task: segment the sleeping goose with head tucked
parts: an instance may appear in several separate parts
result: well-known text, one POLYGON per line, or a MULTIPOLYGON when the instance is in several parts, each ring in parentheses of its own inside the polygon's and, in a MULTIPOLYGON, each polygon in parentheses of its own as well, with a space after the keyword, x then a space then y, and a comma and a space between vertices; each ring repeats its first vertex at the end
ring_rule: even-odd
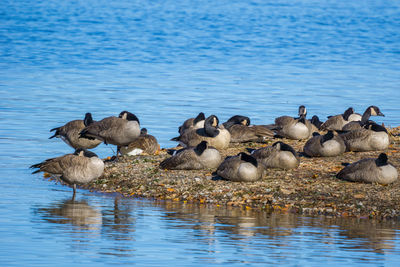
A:
POLYGON ((231 136, 231 143, 256 142, 260 142, 264 141, 268 138, 272 138, 275 133, 271 130, 261 125, 250 125, 250 118, 240 115, 236 115, 232 117, 226 122, 222 124, 229 132, 231 136))
POLYGON ((264 165, 265 168, 272 168, 289 169, 296 168, 300 165, 300 160, 295 150, 289 145, 280 141, 278 141, 271 146, 260 148, 251 152, 251 155, 264 165))
POLYGON ((228 130, 225 129, 223 125, 219 125, 219 120, 215 115, 211 115, 206 119, 204 123, 204 127, 199 129, 190 129, 186 131, 181 135, 170 140, 177 141, 183 146, 186 147, 186 146, 193 147, 197 146, 201 141, 206 141, 209 145, 218 149, 224 149, 228 147, 230 142, 231 136, 228 130))
POLYGON ((348 165, 344 168, 337 174, 337 178, 354 182, 377 183, 386 185, 395 182, 398 178, 398 172, 396 168, 391 164, 388 161, 387 155, 385 153, 381 153, 378 158, 369 158, 358 161, 348 165))
POLYGON ((346 151, 346 146, 342 138, 333 132, 334 131, 329 130, 325 135, 319 135, 318 133, 314 133, 314 136, 305 143, 303 150, 305 154, 311 157, 326 157, 337 156, 342 154, 346 151))
POLYGON ((122 111, 118 117, 108 117, 101 120, 93 123, 84 128, 80 133, 80 136, 85 138, 101 140, 106 144, 112 144, 117 146, 117 158, 120 151, 120 146, 127 146, 137 138, 139 137, 140 133, 140 126, 139 119, 133 114, 127 111, 122 111))
POLYGON ((186 130, 191 129, 196 129, 203 128, 204 126, 205 118, 205 114, 202 112, 201 112, 194 118, 190 118, 184 121, 184 123, 179 127, 178 131, 181 136, 186 130))
POLYGON ((356 130, 353 130, 343 134, 340 134, 340 137, 344 140, 346 147, 346 151, 381 151, 387 149, 390 143, 389 135, 385 127, 372 122, 366 122, 368 123, 361 128, 356 130))
POLYGON ((361 119, 361 116, 359 116, 354 113, 354 108, 350 107, 342 114, 337 115, 328 117, 328 121, 327 119, 321 126, 320 129, 322 130, 326 130, 341 131, 344 126, 348 123, 352 121, 361 119))
POLYGON ((81 149, 90 149, 95 147, 99 145, 102 141, 95 139, 80 138, 79 134, 84 128, 88 126, 94 122, 91 113, 86 113, 84 120, 74 120, 69 122, 62 126, 51 129, 50 132, 55 131, 54 135, 48 138, 51 139, 55 137, 60 138, 67 144, 75 149, 83 148, 81 149))
POLYGON ((254 157, 243 152, 242 152, 235 156, 227 157, 220 165, 217 169, 216 173, 221 177, 227 180, 238 182, 250 182, 259 180, 262 177, 264 169, 263 165, 258 163, 254 157))
POLYGON ((219 151, 213 147, 208 145, 207 141, 202 141, 195 147, 188 147, 175 151, 171 157, 166 159, 160 163, 160 168, 164 169, 189 170, 209 169, 213 169, 218 167, 222 159, 219 151))

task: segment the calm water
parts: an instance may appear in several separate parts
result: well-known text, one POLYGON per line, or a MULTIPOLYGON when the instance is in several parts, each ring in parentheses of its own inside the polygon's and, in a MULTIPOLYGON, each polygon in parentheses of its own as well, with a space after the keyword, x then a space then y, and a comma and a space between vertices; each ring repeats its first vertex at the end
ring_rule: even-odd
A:
MULTIPOLYGON (((126 199, 79 190, 76 202, 70 202, 72 189, 43 179, 41 175, 31 175, 28 166, 48 158, 71 152, 70 148, 59 140, 49 140, 49 130, 91 112, 96 120, 128 110, 136 114, 149 132, 157 137, 162 147, 175 146, 169 139, 177 135, 177 128, 184 119, 203 111, 208 115, 215 114, 223 121, 236 114, 248 115, 254 124, 271 123, 276 116, 296 114, 298 105, 305 104, 310 115, 326 116, 341 113, 351 105, 361 114, 370 104, 378 105, 386 116, 377 118, 378 122, 391 126, 399 126, 400 72, 400 3, 396 1, 223 1, 105 1, 99 0, 49 1, 3 1, 0 8, 0 261, 3 266, 106 265, 115 264, 164 265, 246 264, 317 265, 321 262, 331 266, 339 264, 396 266, 400 259, 399 223, 343 219, 311 218, 289 215, 270 215, 256 212, 155 202, 146 200, 126 199)), ((103 158, 113 153, 113 147, 102 145, 93 150, 103 158)))

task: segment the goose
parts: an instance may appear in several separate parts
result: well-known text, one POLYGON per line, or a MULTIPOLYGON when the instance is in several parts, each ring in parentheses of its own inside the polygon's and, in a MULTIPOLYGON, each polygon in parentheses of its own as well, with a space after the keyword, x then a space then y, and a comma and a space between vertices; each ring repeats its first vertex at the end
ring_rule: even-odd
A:
POLYGON ((223 125, 219 125, 219 120, 215 115, 211 115, 206 119, 204 123, 204 127, 199 129, 190 129, 186 131, 181 135, 170 140, 174 141, 178 141, 182 146, 187 147, 185 146, 193 147, 198 145, 202 141, 207 141, 209 145, 214 147, 217 149, 224 149, 228 147, 230 142, 231 137, 229 131, 225 129, 223 125))
POLYGON ((229 132, 231 136, 231 143, 256 142, 260 142, 264 141, 267 137, 273 137, 275 133, 271 130, 267 128, 262 125, 250 125, 250 118, 240 115, 236 115, 232 117, 226 122, 222 124, 229 132))
POLYGON ((142 128, 140 134, 141 135, 127 146, 122 146, 120 149, 122 155, 138 155, 142 153, 150 154, 154 155, 155 154, 160 150, 160 146, 157 141, 157 140, 153 135, 149 135, 146 128, 142 128))
POLYGON ((207 141, 202 141, 195 147, 190 147, 184 148, 175 152, 171 157, 166 159, 160 163, 160 168, 165 169, 195 170, 204 169, 214 169, 218 167, 222 159, 219 151, 213 147, 208 145, 207 141))
POLYGON ((317 132, 318 132, 320 128, 323 123, 324 122, 320 121, 319 117, 316 115, 315 115, 308 121, 310 121, 312 129, 311 131, 312 133, 317 132))
POLYGON ((367 122, 362 128, 355 130, 350 131, 346 133, 340 134, 346 145, 346 151, 377 151, 384 150, 388 148, 390 142, 388 133, 385 127, 372 122, 367 122))
POLYGON ((203 128, 204 126, 205 118, 205 114, 202 112, 201 112, 195 117, 197 118, 190 118, 188 119, 180 126, 178 131, 181 136, 186 130, 191 129, 196 129, 203 128))
POLYGON ((361 121, 354 121, 350 122, 343 126, 342 131, 348 131, 355 130, 360 128, 368 122, 371 116, 384 116, 384 115, 377 106, 369 106, 365 111, 362 116, 361 121))
POLYGON ((79 133, 87 126, 94 122, 91 113, 86 113, 84 120, 74 120, 69 122, 62 126, 51 129, 50 132, 56 131, 49 139, 55 138, 60 138, 67 144, 76 150, 80 148, 86 149, 90 149, 94 148, 102 142, 100 140, 83 138, 80 138, 79 133))
POLYGON ((80 136, 86 138, 93 139, 97 139, 102 141, 106 144, 112 144, 117 146, 117 158, 120 151, 120 147, 128 145, 140 136, 140 126, 139 119, 133 114, 127 111, 122 111, 118 117, 108 117, 96 122, 94 122, 86 127, 80 132, 80 136))
POLYGON ((49 173, 53 175, 60 175, 60 179, 66 183, 73 186, 73 194, 75 197, 76 189, 76 184, 86 184, 98 178, 103 174, 104 168, 104 163, 95 153, 88 151, 84 149, 78 149, 72 154, 67 154, 59 157, 53 158, 48 159, 40 163, 30 166, 30 168, 37 168, 37 170, 33 171, 32 174, 40 172, 45 172, 49 173))
POLYGON ((275 124, 277 131, 277 135, 283 137, 296 140, 306 139, 310 137, 312 133, 312 127, 310 121, 306 120, 306 116, 307 112, 305 106, 301 105, 299 108, 299 118, 295 118, 288 116, 282 116, 275 119, 275 124))
POLYGON ((398 178, 398 171, 393 165, 388 162, 388 158, 385 153, 381 153, 377 158, 369 158, 363 159, 348 165, 341 170, 336 176, 337 178, 349 181, 356 182, 373 183, 377 183, 385 185, 395 182, 398 178))
POLYGON ((216 171, 217 175, 227 180, 238 182, 252 182, 261 179, 264 169, 263 164, 259 164, 254 157, 243 152, 242 152, 235 156, 227 157, 219 166, 216 171))
POLYGON ((311 157, 326 157, 337 156, 342 154, 346 151, 346 146, 343 140, 339 135, 335 135, 333 131, 329 130, 325 135, 319 135, 317 132, 312 138, 308 140, 304 146, 303 150, 305 154, 311 157))
POLYGON ((264 165, 265 168, 272 168, 289 169, 296 168, 300 165, 300 160, 295 150, 289 145, 283 142, 279 141, 270 146, 261 148, 251 151, 251 155, 264 165))
POLYGON ((357 120, 360 117, 361 120, 361 116, 354 115, 354 108, 350 107, 342 114, 337 115, 328 117, 328 121, 327 119, 321 126, 320 129, 322 130, 326 130, 341 131, 344 126, 351 121, 357 120))

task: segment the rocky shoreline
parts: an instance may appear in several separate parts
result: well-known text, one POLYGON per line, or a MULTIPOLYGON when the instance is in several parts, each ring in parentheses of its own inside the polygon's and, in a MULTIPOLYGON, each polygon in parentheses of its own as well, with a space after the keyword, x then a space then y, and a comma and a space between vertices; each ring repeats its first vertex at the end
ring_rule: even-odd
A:
MULTIPOLYGON (((213 175, 213 170, 190 171, 176 170, 164 170, 159 168, 159 163, 169 156, 164 148, 158 155, 127 156, 120 158, 118 162, 108 162, 102 177, 82 188, 110 193, 118 192, 127 197, 140 197, 189 203, 236 206, 246 209, 257 209, 276 212, 349 217, 383 219, 400 219, 400 183, 398 182, 385 186, 378 184, 355 183, 339 180, 335 176, 339 170, 343 168, 342 163, 346 162, 350 163, 367 157, 377 157, 382 151, 368 152, 347 152, 341 156, 328 158, 309 158, 301 155, 301 164, 297 169, 287 170, 269 169, 260 181, 249 183, 240 183, 222 180, 213 175)), ((389 160, 399 171, 400 163, 400 127, 389 129, 391 134, 392 142, 388 150, 384 151, 389 156, 389 160)), ((236 154, 249 148, 257 148, 275 143, 276 139, 272 139, 262 143, 231 144, 229 148, 221 152, 224 156, 236 154)), ((296 151, 301 152, 306 141, 298 141, 283 139, 283 141, 293 146, 296 151)))

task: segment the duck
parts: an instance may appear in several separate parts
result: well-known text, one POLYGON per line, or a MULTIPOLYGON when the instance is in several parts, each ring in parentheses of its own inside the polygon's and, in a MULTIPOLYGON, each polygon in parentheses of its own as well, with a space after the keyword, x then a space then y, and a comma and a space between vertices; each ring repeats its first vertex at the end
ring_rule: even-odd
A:
POLYGON ((295 140, 307 139, 311 136, 312 132, 312 127, 311 122, 306 119, 307 111, 304 105, 300 105, 299 108, 299 118, 295 118, 288 116, 282 116, 275 119, 275 124, 277 132, 277 136, 283 137, 295 140))
POLYGON ((294 149, 289 145, 283 142, 279 141, 270 146, 264 147, 251 151, 251 155, 264 165, 265 168, 276 168, 288 170, 289 169, 297 168, 300 164, 300 160, 298 155, 294 149))
POLYGON ((393 165, 388 162, 388 158, 385 153, 381 153, 377 158, 369 158, 363 159, 348 165, 341 170, 336 176, 338 178, 344 180, 355 182, 373 183, 377 183, 385 185, 395 182, 398 178, 398 171, 393 165))
POLYGON ((342 138, 331 130, 329 130, 326 134, 322 135, 314 132, 314 136, 307 141, 303 148, 304 153, 308 156, 313 157, 328 157, 337 156, 343 154, 346 150, 346 146, 342 138))
POLYGON ((121 154, 124 155, 131 155, 129 156, 138 155, 144 153, 151 155, 157 154, 157 151, 161 150, 160 149, 160 145, 159 145, 157 140, 153 135, 149 135, 146 128, 142 128, 139 137, 137 138, 127 146, 122 146, 120 149, 121 154))
POLYGON ((178 129, 179 134, 182 135, 186 130, 191 129, 196 129, 203 128, 204 126, 205 118, 205 114, 202 112, 201 112, 194 118, 190 118, 184 121, 184 122, 178 129))
POLYGON ((387 149, 390 143, 389 135, 386 128, 373 122, 367 122, 362 128, 355 130, 350 131, 339 135, 344 140, 346 147, 346 151, 352 151, 356 152, 367 151, 379 151, 387 149))
POLYGON ((231 156, 226 158, 219 166, 216 171, 217 175, 227 180, 238 182, 251 182, 259 180, 262 177, 264 170, 263 164, 259 164, 257 160, 252 156, 243 152, 241 152, 235 156, 231 156))
POLYGON ((207 141, 202 141, 195 147, 188 147, 178 150, 174 151, 172 156, 164 160, 160 164, 160 168, 164 169, 183 170, 191 170, 210 169, 214 169, 218 167, 222 160, 220 152, 215 148, 209 145, 207 141))
POLYGON ((371 116, 385 116, 380 110, 377 106, 372 105, 367 108, 363 114, 361 120, 359 121, 352 121, 343 126, 342 131, 349 131, 359 129, 368 122, 371 116))
POLYGON ((51 139, 55 137, 60 139, 64 141, 64 142, 75 150, 80 148, 85 149, 91 149, 97 147, 102 141, 95 139, 80 138, 79 133, 87 126, 88 126, 94 122, 91 113, 86 113, 83 120, 74 120, 69 122, 62 126, 51 129, 50 132, 56 131, 53 135, 48 138, 51 139))
POLYGON ((122 111, 118 117, 113 116, 105 118, 99 121, 94 122, 87 126, 80 132, 80 136, 85 138, 101 140, 106 144, 112 144, 117 146, 117 151, 116 155, 119 155, 121 146, 127 146, 135 140, 140 136, 140 123, 138 118, 133 114, 127 111, 122 111))
POLYGON ((214 147, 219 150, 228 148, 230 142, 231 136, 229 132, 223 125, 219 125, 219 120, 217 116, 213 115, 207 117, 204 123, 204 127, 199 129, 190 129, 186 131, 181 135, 170 140, 174 141, 178 141, 183 147, 194 147, 198 145, 202 141, 207 141, 209 145, 214 147))
POLYGON ((257 142, 261 142, 268 138, 272 138, 275 134, 275 132, 267 128, 262 125, 250 125, 250 118, 245 116, 240 115, 236 115, 227 120, 223 125, 229 132, 231 136, 231 143, 257 142))
POLYGON ((38 170, 33 171, 32 174, 40 172, 45 172, 54 175, 60 176, 60 179, 66 183, 73 186, 73 197, 76 193, 76 184, 86 184, 91 182, 95 180, 100 177, 103 173, 104 169, 104 162, 94 153, 90 151, 83 149, 79 148, 72 154, 67 154, 59 157, 53 158, 48 159, 40 163, 30 166, 30 168, 38 170))
POLYGON ((348 107, 343 114, 341 114, 333 116, 329 116, 327 120, 321 125, 320 130, 326 130, 341 131, 344 126, 348 123, 357 120, 359 117, 361 120, 361 116, 359 116, 354 113, 354 109, 352 107, 348 107))

